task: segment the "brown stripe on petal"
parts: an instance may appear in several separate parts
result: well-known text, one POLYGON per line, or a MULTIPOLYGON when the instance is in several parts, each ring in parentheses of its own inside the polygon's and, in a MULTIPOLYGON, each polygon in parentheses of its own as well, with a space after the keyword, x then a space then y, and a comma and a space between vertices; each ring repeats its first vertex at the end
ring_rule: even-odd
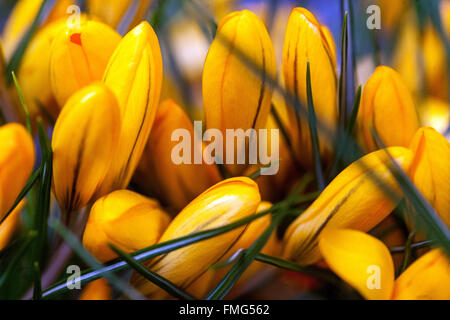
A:
MULTIPOLYGON (((309 234, 303 243, 307 246, 302 246, 304 247, 301 252, 302 255, 305 255, 305 252, 310 251, 312 250, 311 245, 315 246, 314 245, 319 235, 330 221, 336 214, 343 205, 345 204, 352 194, 354 194, 359 186, 364 182, 364 179, 361 179, 352 189, 348 191, 348 192, 342 200, 332 209, 330 214, 320 226, 315 233, 309 234), (311 235, 312 235, 312 239, 309 239, 311 235)), ((300 254, 300 252, 296 254, 294 259, 296 260, 300 254)))
MULTIPOLYGON (((150 93, 151 81, 151 69, 149 69, 149 80, 148 89, 146 95, 147 97, 146 104, 143 117, 139 127, 138 133, 137 134, 131 151, 128 157, 126 165, 123 167, 119 175, 118 181, 115 182, 115 184, 118 184, 118 187, 122 187, 123 179, 127 176, 129 169, 130 163, 134 153, 137 143, 139 139, 145 122, 147 118, 149 106, 150 100, 149 102, 150 96, 149 98, 150 93)), ((151 67, 151 63, 149 63, 149 68, 151 67)))
POLYGON ((262 78, 260 92, 257 109, 252 125, 252 128, 255 129, 256 123, 259 116, 263 100, 265 94, 266 80, 267 73, 266 66, 265 52, 263 44, 261 38, 259 38, 260 44, 261 44, 262 54, 262 69, 263 73, 262 78))
MULTIPOLYGON (((295 44, 294 65, 294 92, 296 101, 296 105, 297 103, 299 108, 300 108, 300 104, 298 88, 298 76, 297 72, 298 58, 298 52, 299 38, 300 32, 298 32, 297 37, 297 39, 295 44)), ((296 115, 296 120, 299 132, 298 131, 299 137, 299 139, 301 139, 302 133, 302 126, 301 124, 299 111, 296 106, 294 106, 294 110, 296 115)))
POLYGON ((72 185, 69 192, 67 189, 67 195, 69 195, 65 202, 66 204, 65 206, 69 213, 71 212, 80 205, 80 195, 81 194, 77 193, 76 186, 78 182, 79 175, 81 168, 84 152, 87 134, 90 123, 90 118, 85 127, 82 128, 83 132, 79 146, 78 150, 76 163, 73 176, 72 185))

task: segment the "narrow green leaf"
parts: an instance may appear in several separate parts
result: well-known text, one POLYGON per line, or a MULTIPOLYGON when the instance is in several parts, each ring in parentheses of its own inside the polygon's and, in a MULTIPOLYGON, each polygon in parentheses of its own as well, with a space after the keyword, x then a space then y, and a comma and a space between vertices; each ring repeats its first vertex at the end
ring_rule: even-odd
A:
POLYGON ((348 135, 351 136, 353 135, 354 127, 356 123, 357 118, 359 111, 360 106, 362 89, 361 85, 360 85, 357 90, 355 97, 351 115, 347 126, 346 129, 348 135))
POLYGON ((32 130, 30 116, 28 108, 24 100, 22 91, 19 84, 14 71, 11 72, 11 73, 13 81, 17 91, 21 105, 25 115, 26 121, 26 126, 28 131, 32 136, 32 130))
POLYGON ((33 300, 40 300, 42 295, 41 284, 41 273, 40 269, 39 264, 36 260, 33 265, 34 277, 35 278, 34 281, 33 296, 33 300))
POLYGON ((274 266, 279 268, 296 272, 303 274, 309 275, 336 285, 341 283, 340 279, 332 273, 324 269, 312 266, 302 266, 290 261, 267 255, 260 253, 255 257, 255 260, 260 262, 274 266))
POLYGON ((0 224, 5 221, 5 220, 12 212, 25 197, 31 189, 38 179, 40 177, 42 169, 41 170, 41 167, 36 170, 36 171, 32 173, 30 177, 22 190, 12 206, 6 214, 0 221, 0 224))
POLYGON ((348 14, 346 11, 341 32, 341 63, 340 67, 339 88, 339 124, 341 128, 345 128, 347 119, 347 82, 346 84, 348 65, 348 14))
POLYGON ((254 260, 256 256, 263 248, 276 228, 277 228, 280 223, 285 216, 287 211, 285 211, 282 213, 274 215, 271 223, 267 229, 263 233, 252 245, 240 258, 237 262, 229 271, 215 288, 210 292, 206 298, 208 300, 214 300, 223 299, 228 293, 239 279, 240 277, 250 265, 254 260))
MULTIPOLYGON (((416 250, 429 247, 435 245, 436 243, 436 241, 432 240, 424 240, 426 241, 422 241, 415 243, 411 244, 410 247, 411 250, 416 250)), ((403 253, 406 249, 406 247, 404 246, 398 246, 400 247, 396 247, 390 248, 390 253, 392 254, 396 254, 403 253)))
POLYGON ((306 75, 307 89, 308 111, 308 120, 310 132, 311 141, 313 156, 314 168, 317 184, 319 190, 324 190, 325 186, 325 182, 324 180, 321 161, 320 156, 320 152, 319 139, 317 129, 317 121, 314 106, 312 92, 310 70, 310 63, 308 60, 307 65, 307 71, 306 75))
POLYGON ((412 250, 411 246, 413 242, 416 233, 413 229, 413 231, 411 231, 407 239, 405 246, 404 255, 402 263, 402 265, 401 265, 397 276, 403 272, 407 267, 408 266, 412 250))
POLYGON ((171 295, 177 298, 185 300, 195 300, 195 298, 190 295, 179 288, 171 282, 158 274, 150 270, 140 263, 136 261, 134 257, 124 252, 112 244, 109 244, 112 250, 116 252, 119 256, 121 258, 129 264, 131 268, 140 274, 145 278, 167 292, 171 295))

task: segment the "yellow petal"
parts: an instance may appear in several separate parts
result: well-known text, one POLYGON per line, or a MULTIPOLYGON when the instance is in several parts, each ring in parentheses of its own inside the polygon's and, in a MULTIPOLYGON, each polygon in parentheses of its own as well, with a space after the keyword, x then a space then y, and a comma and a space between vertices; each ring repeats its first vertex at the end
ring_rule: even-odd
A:
POLYGON ((414 154, 414 159, 410 174, 412 180, 416 186, 435 209, 442 218, 449 228, 450 226, 450 143, 439 133, 434 129, 429 127, 425 127, 418 130, 411 143, 410 147, 414 154))
POLYGON ((395 282, 392 299, 399 300, 450 300, 450 262, 448 256, 439 249, 434 249, 419 258, 404 271, 395 282))
POLYGON ((109 243, 129 253, 155 244, 159 239, 169 223, 170 219, 168 215, 162 210, 157 201, 150 199, 128 190, 118 190, 96 201, 91 210, 83 237, 83 245, 100 261, 105 262, 116 258, 117 254, 109 248, 109 243))
MULTIPOLYGON (((264 126, 269 115, 272 93, 272 89, 269 85, 268 77, 274 79, 276 72, 275 55, 272 43, 265 26, 255 14, 247 10, 231 13, 222 20, 218 28, 216 37, 210 48, 204 65, 202 87, 207 129, 220 129, 225 139, 227 129, 258 129, 264 126), (244 54, 267 75, 262 77, 253 71, 239 54, 244 54)), ((227 169, 234 175, 239 175, 245 169, 245 165, 227 165, 227 169)), ((235 160, 237 154, 243 152, 245 144, 238 142, 235 149, 235 160)))
POLYGON ((120 111, 113 93, 100 82, 86 87, 77 92, 68 100, 56 122, 52 138, 54 191, 60 205, 69 213, 82 207, 88 203, 103 181, 113 158, 117 143, 120 127, 120 111))
POLYGON ((173 208, 178 212, 197 196, 211 186, 220 181, 220 175, 216 165, 209 165, 202 161, 202 164, 194 164, 194 155, 197 147, 199 152, 203 152, 201 138, 194 144, 194 128, 189 118, 183 110, 176 103, 171 100, 167 100, 159 106, 151 133, 139 165, 135 175, 135 179, 143 188, 150 189, 151 194, 155 194, 162 200, 164 204, 173 208), (172 141, 172 135, 176 130, 187 130, 190 136, 190 140, 186 142, 191 154, 190 161, 191 164, 175 164, 172 159, 172 153, 176 145, 182 142, 177 141, 172 141))
POLYGON ((341 278, 352 286, 363 296, 367 299, 374 300, 381 300, 390 299, 394 283, 394 266, 392 258, 388 249, 381 241, 369 235, 359 231, 346 229, 329 229, 320 236, 319 247, 322 254, 329 267, 341 278))
POLYGON ((115 28, 119 25, 122 19, 129 9, 132 10, 136 10, 131 25, 133 28, 140 21, 144 18, 149 6, 152 2, 152 0, 139 0, 137 10, 129 7, 134 5, 132 0, 111 1, 107 0, 87 0, 87 10, 93 15, 99 18, 106 23, 115 28))
POLYGON ((151 130, 159 101, 162 82, 162 58, 158 40, 151 26, 146 22, 142 22, 122 39, 110 60, 104 75, 104 82, 114 93, 118 100, 121 113, 122 125, 119 140, 119 146, 100 193, 104 195, 113 190, 124 188, 128 185, 141 156, 151 130))
POLYGON ((372 151, 376 150, 376 145, 372 135, 372 128, 375 129, 382 141, 387 146, 401 146, 408 147, 411 140, 419 126, 417 114, 411 94, 397 72, 389 67, 383 66, 379 66, 375 71, 366 84, 363 91, 362 98, 357 120, 358 122, 358 133, 362 142, 368 151, 372 151))
POLYGON ((25 205, 25 200, 22 200, 14 210, 10 214, 0 225, 0 251, 7 246, 13 235, 20 223, 20 213, 25 205))
POLYGON ((112 296, 111 289, 107 282, 104 278, 103 278, 96 280, 87 284, 85 288, 83 290, 79 298, 79 300, 111 300, 112 296))
POLYGON ((408 172, 412 161, 412 152, 408 149, 401 147, 392 147, 384 150, 379 150, 369 154, 354 162, 340 173, 325 189, 312 205, 290 225, 284 237, 284 256, 301 264, 311 264, 319 261, 321 257, 317 246, 318 238, 323 230, 327 228, 346 228, 364 231, 369 231, 390 214, 397 204, 391 199, 392 193, 386 194, 377 181, 381 181, 386 186, 397 193, 399 192, 399 187, 386 164, 391 163, 386 151, 387 150, 396 162, 404 171, 408 172), (373 177, 380 179, 375 181, 373 177))
MULTIPOLYGON (((299 7, 292 10, 288 23, 285 36, 283 51, 283 74, 287 90, 302 103, 303 107, 307 107, 306 73, 308 60, 310 63, 312 94, 316 115, 327 128, 333 132, 337 121, 335 60, 335 52, 334 43, 329 33, 321 26, 312 13, 305 9, 299 7)), ((312 162, 311 142, 308 121, 299 111, 301 121, 297 124, 294 106, 290 106, 291 119, 296 129, 293 144, 300 147, 296 150, 299 159, 305 166, 311 166, 312 162)), ((321 151, 322 155, 328 155, 332 140, 319 132, 321 151)))
MULTIPOLYGON (((161 238, 160 243, 196 232, 221 227, 254 214, 260 202, 260 197, 256 183, 246 177, 240 177, 222 181, 204 192, 183 209, 171 223, 161 238)), ((146 263, 147 267, 184 289, 188 287, 204 274, 211 265, 219 261, 222 256, 229 250, 245 229, 245 227, 240 227, 224 234, 171 252, 156 258, 146 263)), ((154 299, 164 298, 168 295, 164 291, 135 273, 131 281, 140 291, 148 297, 154 299)))
POLYGON ((0 220, 9 211, 25 185, 33 169, 35 158, 34 144, 30 135, 22 125, 15 123, 11 123, 0 127, 0 220))
POLYGON ((94 21, 82 21, 81 25, 77 28, 66 28, 58 33, 58 36, 54 39, 51 51, 50 69, 51 87, 53 93, 60 107, 64 106, 69 97, 75 92, 84 87, 96 81, 101 81, 108 62, 110 58, 121 39, 120 35, 108 26, 102 23, 94 21))

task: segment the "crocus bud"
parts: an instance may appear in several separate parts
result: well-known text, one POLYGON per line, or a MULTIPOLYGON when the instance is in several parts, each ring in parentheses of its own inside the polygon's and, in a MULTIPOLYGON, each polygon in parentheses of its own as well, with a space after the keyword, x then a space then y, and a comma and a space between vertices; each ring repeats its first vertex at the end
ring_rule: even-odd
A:
POLYGON ((136 26, 139 21, 143 20, 150 4, 151 4, 152 0, 142 0, 138 1, 138 6, 135 8, 132 7, 135 6, 135 1, 131 0, 112 1, 106 0, 87 0, 87 10, 93 15, 101 19, 102 21, 115 28, 118 27, 124 16, 130 11, 133 15, 133 19, 130 26, 132 27, 136 26))
POLYGON ((202 158, 203 146, 201 139, 194 135, 194 128, 188 116, 173 100, 167 100, 159 106, 151 133, 134 179, 144 188, 149 188, 151 194, 155 194, 164 204, 173 208, 178 212, 203 191, 221 180, 217 167, 213 164, 207 164, 202 158), (180 155, 175 153, 180 143, 183 147, 183 163, 174 158, 180 155), (199 153, 200 159, 199 164, 195 163, 195 153, 199 153), (173 140, 174 135, 183 141, 173 140))
POLYGON ((439 133, 434 129, 429 127, 425 127, 418 130, 411 143, 410 149, 413 151, 414 155, 413 163, 411 167, 410 175, 413 182, 439 214, 449 228, 450 226, 450 168, 449 164, 450 158, 450 143, 439 133))
POLYGON ((11 123, 0 127, 0 219, 2 219, 11 208, 25 185, 32 171, 34 165, 35 153, 33 142, 31 136, 22 125, 15 123, 11 123))
MULTIPOLYGON (((176 216, 160 239, 160 243, 187 235, 192 233, 224 226, 254 214, 261 200, 257 185, 250 178, 239 177, 222 181, 207 190, 195 199, 176 216)), ((171 252, 147 262, 146 266, 155 272, 169 280, 180 288, 184 289, 188 287, 201 276, 230 249, 241 234, 245 231, 245 227, 240 227, 210 239, 199 242, 171 252)), ((133 274, 131 281, 143 294, 152 299, 159 299, 164 298, 168 295, 161 289, 137 274, 133 274)))
MULTIPOLYGON (((231 13, 222 20, 218 28, 216 37, 209 50, 204 67, 202 85, 206 122, 207 129, 219 129, 225 138, 227 129, 241 129, 245 132, 249 129, 259 129, 265 125, 269 114, 272 94, 272 89, 269 84, 269 79, 275 79, 276 66, 274 49, 270 38, 264 25, 255 14, 247 10, 231 13), (258 68, 259 74, 243 59, 242 54, 258 68)), ((245 165, 231 165, 230 162, 237 163, 235 159, 244 153, 246 144, 244 139, 237 139, 237 143, 232 145, 229 139, 224 139, 224 152, 221 157, 231 174, 238 175, 245 169, 245 165), (226 143, 236 147, 232 150, 226 149, 226 143), (225 160, 230 157, 232 151, 234 160, 225 160)), ((235 140, 233 136, 229 138, 235 140)))
POLYGON ((83 244, 87 250, 91 252, 99 261, 104 262, 114 259, 118 255, 108 246, 111 244, 126 252, 130 253, 135 251, 155 244, 159 239, 169 223, 170 219, 168 215, 162 210, 157 201, 150 199, 128 190, 118 190, 97 200, 91 209, 89 217, 83 237, 83 244))
POLYGON ((387 149, 373 152, 354 162, 345 169, 331 182, 309 208, 290 225, 284 237, 284 256, 301 264, 311 264, 317 262, 321 257, 317 245, 317 241, 320 234, 325 228, 345 228, 368 231, 379 223, 394 209, 397 203, 391 197, 400 192, 398 184, 387 166, 391 161, 386 151, 405 172, 409 170, 413 156, 411 150, 401 147, 392 147, 387 149), (385 193, 386 186, 395 193, 385 193))
POLYGON ((25 200, 22 200, 17 206, 10 214, 0 225, 0 251, 6 247, 10 241, 16 230, 20 224, 20 213, 25 205, 25 200))
MULTIPOLYGON (((8 61, 9 61, 20 42, 29 29, 39 10, 44 0, 19 0, 9 16, 2 34, 2 38, 5 48, 5 54, 8 61)), ((50 23, 66 16, 67 14, 67 8, 74 3, 72 0, 57 0, 49 13, 48 11, 47 16, 44 22, 44 26, 50 23)))
POLYGON ((73 93, 86 86, 96 81, 101 81, 108 62, 110 58, 121 39, 120 35, 110 27, 102 23, 94 21, 82 21, 78 27, 67 27, 59 32, 58 36, 54 39, 51 51, 50 70, 51 89, 58 104, 61 108, 73 93))
POLYGON ((59 110, 51 89, 49 68, 50 66, 51 46, 54 39, 65 27, 65 18, 51 23, 39 30, 32 39, 25 53, 18 72, 18 78, 23 95, 31 116, 33 118, 37 115, 42 107, 53 117, 57 117, 59 110))
POLYGON ((112 296, 111 291, 111 289, 107 282, 103 277, 99 279, 92 282, 88 283, 81 293, 79 299, 80 300, 111 300, 112 296))
MULTIPOLYGON (((312 13, 301 7, 293 9, 289 18, 285 36, 283 51, 283 74, 286 88, 288 92, 298 99, 305 111, 308 107, 307 98, 307 63, 309 60, 310 68, 312 95, 316 116, 332 133, 335 129, 337 121, 336 87, 337 83, 335 71, 336 56, 334 43, 330 34, 321 26, 312 13)), ((312 151, 309 124, 307 118, 299 111, 294 111, 295 106, 291 106, 291 121, 295 122, 295 132, 293 144, 301 147, 296 150, 299 159, 304 165, 309 167, 312 163, 312 151), (298 116, 300 121, 296 122, 298 116)), ((332 142, 331 138, 319 131, 319 143, 322 155, 327 154, 332 142)))
POLYGON ((345 229, 329 229, 320 236, 319 245, 320 251, 329 267, 341 278, 361 293, 366 299, 381 300, 390 299, 394 283, 394 264, 390 252, 383 242, 361 231, 345 229))
POLYGON ((397 72, 390 68, 385 66, 379 66, 375 71, 366 84, 363 91, 362 98, 357 120, 358 122, 358 133, 363 144, 369 152, 377 149, 375 141, 373 137, 373 129, 377 132, 383 143, 387 146, 401 146, 408 147, 412 138, 419 127, 419 123, 417 114, 411 94, 397 72))
POLYGON ((59 204, 69 213, 86 205, 100 186, 103 181, 112 161, 117 145, 120 127, 120 111, 113 93, 103 84, 97 83, 86 87, 77 92, 68 100, 56 122, 52 138, 54 191, 59 204))
POLYGON ((392 299, 397 300, 450 300, 450 261, 447 255, 439 249, 435 249, 423 255, 408 267, 399 277, 395 282, 392 299))
POLYGON ((122 125, 119 138, 119 145, 110 169, 100 192, 103 196, 113 190, 125 188, 128 184, 140 159, 150 132, 159 102, 162 82, 162 58, 158 40, 151 26, 146 22, 142 22, 122 39, 110 60, 104 75, 104 82, 114 93, 118 100, 121 113, 122 125))

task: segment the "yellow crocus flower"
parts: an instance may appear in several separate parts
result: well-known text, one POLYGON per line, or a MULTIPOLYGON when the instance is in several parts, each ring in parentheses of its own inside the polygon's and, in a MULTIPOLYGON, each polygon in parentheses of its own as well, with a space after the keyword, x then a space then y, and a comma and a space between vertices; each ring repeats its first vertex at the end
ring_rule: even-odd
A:
POLYGON ((136 26, 139 22, 145 18, 145 15, 149 7, 153 0, 140 0, 136 9, 129 7, 133 5, 133 0, 110 1, 108 0, 87 0, 87 9, 89 13, 101 19, 102 21, 115 28, 119 25, 122 19, 129 9, 133 10, 134 15, 130 27, 132 28, 136 26))
POLYGON ((59 32, 52 45, 50 63, 50 72, 51 88, 55 98, 61 108, 69 98, 74 92, 96 81, 101 81, 108 62, 110 58, 121 39, 120 35, 107 25, 94 21, 82 21, 81 25, 75 28, 67 27, 59 32))
POLYGON ((329 267, 341 278, 357 290, 364 298, 374 300, 420 300, 424 299, 437 300, 450 300, 450 260, 441 249, 434 249, 423 255, 410 265, 398 278, 394 281, 394 265, 388 249, 383 242, 369 235, 359 231, 346 229, 332 229, 323 233, 320 238, 319 247, 324 258, 329 267))
POLYGON ((68 214, 80 208, 89 202, 103 181, 113 159, 117 145, 120 127, 120 111, 114 94, 104 85, 99 82, 86 87, 77 92, 68 100, 56 122, 52 138, 53 160, 53 176, 54 192, 59 203, 68 214))
POLYGON ((91 252, 99 261, 104 262, 114 259, 118 255, 108 246, 111 244, 128 253, 153 245, 157 242, 168 225, 170 221, 169 217, 162 209, 157 201, 150 199, 131 191, 125 190, 117 190, 97 200, 92 207, 83 237, 83 244, 87 250, 91 252))
MULTIPOLYGON (((20 42, 29 29, 39 10, 44 0, 18 0, 7 21, 2 34, 2 38, 4 45, 5 55, 8 61, 9 61, 20 42)), ((74 4, 74 1, 70 0, 58 0, 48 14, 44 22, 44 26, 61 18, 68 17, 66 10, 69 6, 74 4)))
POLYGON ((410 167, 413 155, 409 149, 401 147, 392 147, 384 150, 379 150, 369 154, 354 162, 341 172, 325 189, 306 211, 301 214, 289 227, 284 237, 284 256, 301 264, 312 264, 320 260, 320 253, 317 247, 317 241, 320 233, 327 228, 347 228, 368 231, 379 223, 390 214, 397 204, 391 197, 397 193, 399 188, 387 165, 391 162, 387 152, 406 173, 410 167), (383 186, 391 188, 395 193, 386 194, 383 186))
POLYGON ((410 147, 414 154, 414 158, 412 164, 410 174, 412 181, 434 208, 448 226, 450 228, 450 143, 439 133, 434 129, 429 127, 425 127, 418 130, 411 143, 410 147))
POLYGON ((32 171, 35 160, 35 154, 34 145, 31 136, 22 125, 15 123, 11 123, 0 127, 0 219, 2 219, 11 208, 25 185, 32 171))
POLYGON ((383 143, 387 146, 401 146, 408 147, 412 138, 419 127, 419 123, 417 114, 412 97, 404 82, 396 71, 386 66, 381 66, 376 69, 374 73, 367 82, 362 93, 362 98, 357 120, 359 137, 365 147, 369 152, 377 149, 372 130, 375 129, 383 143))
POLYGON ((211 186, 220 181, 220 175, 218 169, 214 164, 208 165, 203 160, 201 164, 194 164, 194 158, 195 148, 199 148, 198 153, 203 152, 201 137, 194 144, 194 128, 189 118, 181 107, 171 100, 167 100, 160 105, 157 112, 150 136, 134 178, 142 188, 147 188, 167 205, 179 212, 183 208, 198 195, 211 186), (187 143, 191 149, 190 164, 175 164, 172 159, 172 152, 179 141, 172 141, 172 134, 179 129, 189 132, 191 140, 187 143))
MULTIPOLYGON (((336 49, 332 38, 328 30, 320 25, 312 13, 303 8, 299 7, 293 9, 289 18, 285 36, 283 51, 283 74, 286 88, 302 105, 307 110, 307 84, 306 77, 308 60, 310 64, 312 95, 316 116, 332 133, 335 129, 337 121, 337 112, 336 89, 337 84, 335 71, 336 57, 336 49)), ((310 133, 308 121, 300 111, 295 111, 294 106, 290 106, 291 120, 294 124, 293 145, 301 147, 296 148, 298 159, 307 167, 312 166, 312 151, 310 133), (300 121, 295 121, 299 117, 300 121)), ((332 139, 319 131, 321 154, 326 155, 330 149, 332 139)))
POLYGON ((103 80, 107 87, 111 89, 118 99, 121 115, 122 125, 118 141, 119 145, 113 161, 99 195, 104 195, 114 190, 126 188, 137 166, 146 144, 153 123, 160 97, 162 82, 162 58, 158 40, 152 27, 146 22, 142 22, 125 36, 118 45, 110 60, 105 72, 103 80))
MULTIPOLYGON (((203 98, 207 129, 219 129, 225 138, 227 129, 240 129, 245 130, 262 128, 266 123, 269 114, 272 94, 272 89, 269 84, 269 78, 274 79, 276 71, 275 53, 271 40, 264 25, 255 14, 247 10, 234 12, 226 16, 219 25, 215 39, 212 43, 205 61, 202 84, 203 98), (243 55, 259 68, 263 75, 257 73, 244 61, 242 55, 243 55)), ((246 166, 242 164, 229 164, 225 166, 232 175, 240 175, 246 166)), ((247 144, 242 141, 238 141, 235 146, 234 153, 236 159, 238 155, 243 153, 247 144)), ((227 164, 226 156, 232 156, 223 152, 222 159, 227 164)), ((226 139, 224 139, 224 151, 226 150, 226 139)))
MULTIPOLYGON (((159 243, 185 236, 192 233, 224 226, 246 217, 253 215, 256 211, 261 200, 257 185, 251 179, 244 177, 238 177, 225 180, 213 186, 197 197, 176 216, 162 236, 159 243)), ((209 267, 221 259, 245 230, 244 226, 207 240, 199 242, 171 252, 147 262, 146 264, 148 268, 169 280, 182 289, 187 288, 206 272, 209 267)), ((130 280, 143 294, 152 299, 159 299, 167 297, 167 293, 136 273, 130 280)))
POLYGON ((112 294, 110 286, 109 286, 107 281, 103 278, 102 278, 89 283, 88 283, 81 293, 79 299, 80 300, 111 300, 112 298, 112 294))

